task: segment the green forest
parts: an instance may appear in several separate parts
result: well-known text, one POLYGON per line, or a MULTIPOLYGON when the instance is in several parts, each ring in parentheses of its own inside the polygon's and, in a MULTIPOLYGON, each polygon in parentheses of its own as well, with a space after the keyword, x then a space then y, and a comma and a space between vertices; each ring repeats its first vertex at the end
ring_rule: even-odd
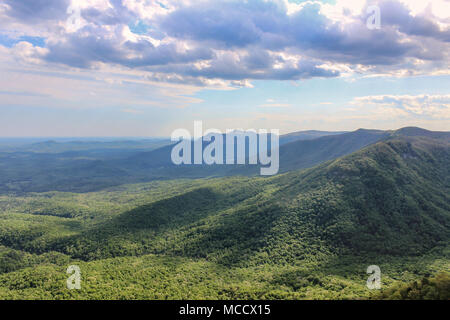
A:
MULTIPOLYGON (((190 177, 185 168, 178 177, 174 168, 160 169, 141 181, 113 176, 113 181, 105 180, 107 169, 100 177, 92 176, 87 190, 69 190, 74 177, 64 182, 64 177, 46 178, 39 188, 9 189, 5 186, 0 194, 0 299, 450 299, 450 135, 407 129, 364 136, 345 134, 318 138, 316 145, 310 141, 289 141, 282 150, 286 164, 282 174, 267 178, 242 173, 243 167, 234 173, 210 170, 206 177, 190 177), (65 284, 69 276, 66 272, 69 265, 78 265, 81 271, 81 290, 69 290, 65 284), (369 276, 366 271, 371 264, 381 268, 381 290, 369 290, 365 284, 369 276), (299 144, 316 158, 300 158, 299 144), (340 140, 341 150, 329 150, 328 145, 340 140), (54 190, 47 190, 49 178, 55 185, 54 190)), ((6 162, 0 162, 1 171, 9 170, 6 162)), ((11 159, 12 155, 5 151, 0 157, 11 159)))

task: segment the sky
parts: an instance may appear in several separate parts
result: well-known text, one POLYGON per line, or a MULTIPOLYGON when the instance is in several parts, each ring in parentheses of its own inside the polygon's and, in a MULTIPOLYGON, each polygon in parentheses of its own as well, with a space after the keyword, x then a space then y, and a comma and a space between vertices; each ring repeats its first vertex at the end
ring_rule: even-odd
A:
POLYGON ((169 136, 177 127, 193 130, 193 121, 202 120, 204 128, 229 129, 279 129, 281 133, 313 129, 334 131, 355 130, 359 128, 394 129, 407 126, 417 126, 433 130, 450 130, 450 0, 330 0, 326 1, 250 0, 29 0, 0 0, 0 137, 21 137, 169 136))

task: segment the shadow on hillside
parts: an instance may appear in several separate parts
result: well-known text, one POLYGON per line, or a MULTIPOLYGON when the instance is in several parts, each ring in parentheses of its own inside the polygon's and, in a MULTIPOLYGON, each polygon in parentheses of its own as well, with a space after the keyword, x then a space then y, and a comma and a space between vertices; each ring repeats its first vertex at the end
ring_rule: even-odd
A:
POLYGON ((205 258, 227 266, 234 265, 248 258, 260 248, 266 245, 266 236, 280 215, 280 209, 274 204, 259 204, 256 209, 254 204, 238 209, 234 208, 237 204, 251 196, 251 192, 247 190, 248 194, 241 192, 227 196, 210 188, 200 188, 181 195, 159 201, 133 209, 118 216, 110 221, 77 235, 58 240, 53 244, 51 249, 65 253, 75 258, 86 260, 90 260, 123 256, 150 254, 162 254, 192 258, 205 258))
POLYGON ((220 264, 227 266, 235 266, 249 260, 260 249, 267 245, 267 237, 274 225, 281 215, 280 208, 274 204, 261 204, 256 210, 253 205, 234 211, 220 215, 214 225, 209 228, 202 230, 202 234, 194 241, 187 243, 184 249, 184 254, 193 258, 206 258, 220 264))
POLYGON ((63 238, 54 243, 51 249, 63 252, 77 258, 85 260, 151 253, 155 253, 150 244, 151 240, 165 231, 193 223, 209 215, 217 203, 221 195, 209 188, 200 188, 180 195, 135 208, 118 216, 107 222, 74 236, 63 238))

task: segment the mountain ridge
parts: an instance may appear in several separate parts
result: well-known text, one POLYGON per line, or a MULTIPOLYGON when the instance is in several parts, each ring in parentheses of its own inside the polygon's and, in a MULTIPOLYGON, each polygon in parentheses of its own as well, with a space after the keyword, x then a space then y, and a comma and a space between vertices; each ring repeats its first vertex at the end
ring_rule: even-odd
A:
MULTIPOLYGON (((102 188, 128 183, 183 178, 207 178, 237 175, 253 176, 259 174, 260 165, 237 165, 233 166, 221 165, 187 165, 177 166, 172 163, 170 156, 173 144, 169 144, 150 151, 141 152, 137 149, 119 149, 76 151, 67 151, 60 153, 31 153, 27 152, 5 153, 0 153, 0 193, 36 191, 40 192, 52 190, 83 192, 98 190, 102 188)), ((349 154, 374 143, 393 136, 410 137, 421 135, 428 139, 442 139, 448 141, 450 133, 446 132, 434 132, 419 128, 409 127, 390 131, 362 129, 351 132, 323 136, 313 139, 301 139, 285 143, 280 146, 280 173, 312 167, 318 164, 349 154)))
POLYGON ((0 206, 5 210, 0 227, 0 297, 15 298, 68 298, 101 299, 105 297, 169 299, 192 298, 239 299, 265 299, 370 298, 372 293, 365 286, 367 265, 379 265, 383 273, 383 285, 407 283, 448 270, 450 257, 450 143, 444 138, 391 134, 388 138, 368 145, 353 153, 321 163, 311 168, 294 170, 268 178, 236 176, 211 179, 161 181, 121 186, 90 193, 76 194, 69 192, 30 193, 22 197, 0 198, 0 206), (84 272, 83 289, 69 294, 65 287, 67 265, 76 262, 84 272))

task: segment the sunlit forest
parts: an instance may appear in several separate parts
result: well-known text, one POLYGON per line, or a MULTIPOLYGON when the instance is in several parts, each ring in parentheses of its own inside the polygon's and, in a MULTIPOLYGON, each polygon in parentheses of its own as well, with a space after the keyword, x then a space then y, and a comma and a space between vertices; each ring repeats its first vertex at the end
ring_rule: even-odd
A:
MULTIPOLYGON (((67 191, 72 180, 64 181, 63 177, 55 177, 55 190, 45 190, 48 181, 18 190, 4 190, 0 196, 0 299, 448 299, 450 291, 450 158, 449 135, 410 129, 381 135, 356 151, 350 150, 329 159, 323 155, 312 165, 293 168, 296 145, 305 141, 288 141, 282 154, 290 154, 291 160, 282 162, 283 173, 272 177, 218 171, 207 177, 188 178, 188 168, 180 168, 180 178, 172 168, 167 169, 172 175, 158 179, 149 175, 147 181, 109 181, 93 176, 89 181, 90 191, 67 191), (381 290, 368 290, 366 268, 375 264, 381 268, 381 290), (81 272, 81 290, 67 290, 68 265, 79 265, 81 272)), ((10 159, 14 153, 4 151, 1 158, 10 159)), ((1 168, 2 172, 8 169, 4 159, 1 168)), ((327 144, 319 140, 318 147, 327 144)), ((19 185, 18 179, 9 183, 19 185)))

